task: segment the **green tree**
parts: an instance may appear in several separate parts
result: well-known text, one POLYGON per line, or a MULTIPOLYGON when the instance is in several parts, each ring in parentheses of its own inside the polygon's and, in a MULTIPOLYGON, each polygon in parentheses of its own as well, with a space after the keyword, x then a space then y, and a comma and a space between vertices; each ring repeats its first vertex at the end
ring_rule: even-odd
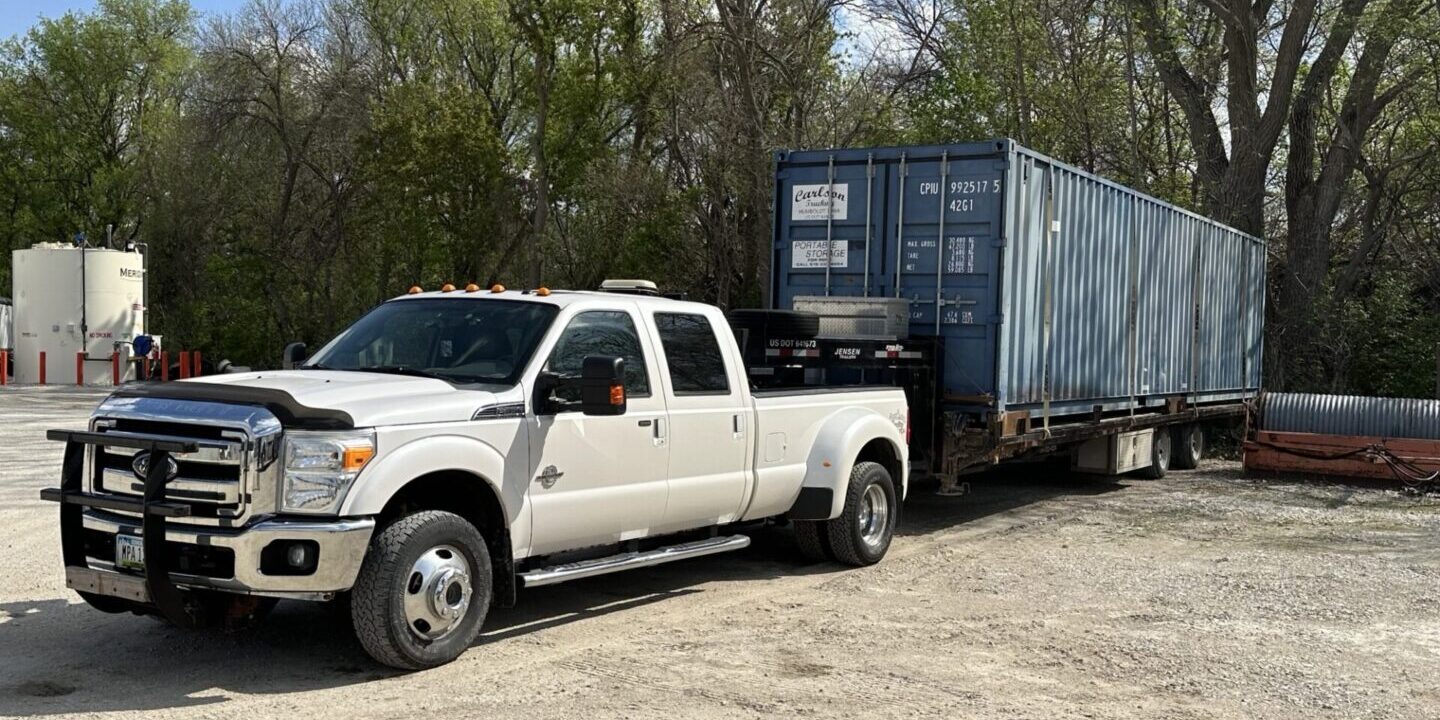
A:
POLYGON ((143 233, 144 209, 152 176, 148 162, 169 139, 177 118, 180 82, 190 56, 191 10, 183 0, 100 0, 94 14, 69 13, 55 20, 42 20, 22 38, 8 40, 0 50, 0 232, 8 278, 8 251, 38 241, 66 240, 83 231, 95 242, 113 225, 118 238, 133 239, 143 233))

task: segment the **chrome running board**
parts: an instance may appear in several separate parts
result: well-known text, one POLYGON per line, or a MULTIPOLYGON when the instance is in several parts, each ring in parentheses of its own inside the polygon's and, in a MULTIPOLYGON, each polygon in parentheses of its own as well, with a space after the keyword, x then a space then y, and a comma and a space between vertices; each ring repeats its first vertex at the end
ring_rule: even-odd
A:
POLYGON ((631 552, 595 559, 541 568, 520 574, 525 587, 536 587, 676 561, 737 550, 747 547, 750 543, 750 537, 743 535, 725 536, 668 546, 644 552, 631 552))

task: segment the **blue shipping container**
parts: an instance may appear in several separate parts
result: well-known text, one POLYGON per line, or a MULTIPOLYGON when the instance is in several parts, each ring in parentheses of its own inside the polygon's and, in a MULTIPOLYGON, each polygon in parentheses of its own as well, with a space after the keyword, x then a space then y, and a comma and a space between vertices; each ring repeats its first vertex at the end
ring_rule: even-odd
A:
POLYGON ((777 154, 770 298, 772 307, 790 309, 797 295, 904 297, 911 301, 910 334, 941 338, 943 403, 951 410, 1024 410, 1045 416, 1157 406, 1179 396, 1194 404, 1251 398, 1260 386, 1265 287, 1265 244, 1259 239, 1002 139, 957 145, 782 152, 777 154))

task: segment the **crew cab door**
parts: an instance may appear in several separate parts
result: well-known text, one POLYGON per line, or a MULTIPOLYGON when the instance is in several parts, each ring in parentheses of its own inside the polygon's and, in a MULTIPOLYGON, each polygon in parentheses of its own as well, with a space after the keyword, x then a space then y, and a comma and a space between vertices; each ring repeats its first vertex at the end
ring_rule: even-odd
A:
POLYGON ((670 418, 669 499, 660 527, 664 532, 731 522, 738 517, 751 488, 752 414, 747 399, 746 381, 734 354, 734 340, 716 334, 730 332, 719 312, 710 313, 657 311, 650 314, 654 335, 663 357, 662 383, 670 418))
MULTIPOLYGON (((669 448, 666 438, 666 407, 658 385, 649 335, 639 332, 640 318, 633 306, 617 305, 609 308, 588 308, 569 317, 549 352, 543 370, 578 378, 585 356, 619 356, 625 360, 626 413, 613 416, 585 416, 577 409, 539 415, 533 406, 528 419, 531 424, 531 475, 528 489, 532 516, 532 554, 542 554, 611 543, 649 534, 664 514, 668 491, 666 477, 669 448)), ((578 393, 565 390, 555 393, 565 400, 578 400, 578 393)))

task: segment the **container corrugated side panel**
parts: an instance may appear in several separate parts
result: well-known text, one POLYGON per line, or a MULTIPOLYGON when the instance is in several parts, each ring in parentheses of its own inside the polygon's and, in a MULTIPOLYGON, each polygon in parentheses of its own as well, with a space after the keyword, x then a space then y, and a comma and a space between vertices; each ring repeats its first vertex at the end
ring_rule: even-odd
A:
POLYGON ((776 214, 772 263, 772 306, 788 309, 796 296, 828 294, 824 258, 799 259, 796 247, 823 248, 827 236, 847 249, 829 268, 829 296, 877 295, 910 299, 912 336, 940 334, 944 344, 943 390, 951 404, 979 412, 988 394, 999 409, 1028 409, 1061 414, 1162 404, 1167 396, 1182 395, 1197 402, 1252 396, 1260 385, 1265 261, 1263 242, 1166 203, 1003 140, 945 146, 799 151, 777 154, 776 214), (844 196, 830 213, 815 193, 832 189, 844 196), (1060 232, 1047 232, 1053 220, 1060 232))
POLYGON ((1001 406, 1042 402, 1041 379, 1045 371, 1043 327, 1044 323, 1043 289, 1045 285, 1045 244, 1047 169, 1034 158, 1026 155, 1017 155, 1012 167, 1009 191, 1013 197, 1007 219, 1010 223, 1004 262, 1004 295, 1002 302, 1004 321, 1000 337, 1001 376, 1005 379, 999 399, 1001 406))
POLYGON ((1267 431, 1323 434, 1327 435, 1440 440, 1440 400, 1290 393, 1266 393, 1264 397, 1260 428, 1267 431))
POLYGON ((1137 259, 1136 285, 1138 289, 1136 340, 1136 393, 1140 395, 1159 395, 1183 393, 1188 390, 1192 343, 1188 329, 1192 323, 1189 299, 1193 295, 1194 263, 1192 233, 1196 220, 1173 212, 1161 204, 1147 199, 1136 201, 1134 231, 1137 259))
POLYGON ((1162 403, 1165 396, 1184 395, 1197 402, 1245 397, 1258 391, 1263 320, 1264 244, 1259 240, 1146 195, 1018 147, 1012 182, 1014 201, 1007 211, 1011 241, 1006 250, 1002 342, 1003 406, 1060 414, 1087 411, 1096 405, 1111 409, 1162 403))
POLYGON ((1063 229, 1052 246, 1052 323, 1048 381, 1051 402, 1111 400, 1131 395, 1128 369, 1129 353, 1129 256, 1128 197, 1117 189, 1091 181, 1064 168, 1053 168, 1056 200, 1055 215, 1063 229))

